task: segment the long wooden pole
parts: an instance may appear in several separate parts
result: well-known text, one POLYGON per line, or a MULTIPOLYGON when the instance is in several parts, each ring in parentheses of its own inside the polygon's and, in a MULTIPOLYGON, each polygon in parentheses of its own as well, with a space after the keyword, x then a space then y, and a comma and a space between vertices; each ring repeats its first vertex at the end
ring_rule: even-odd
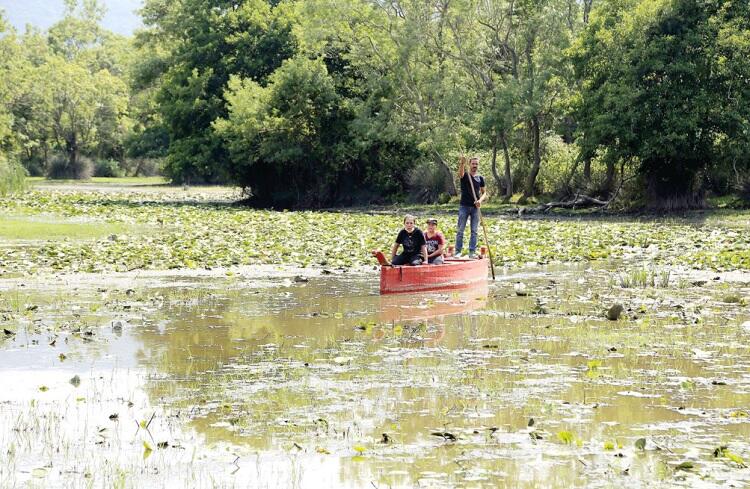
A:
MULTIPOLYGON (((483 221, 481 213, 481 209, 477 206, 478 217, 483 230, 484 235, 485 243, 487 247, 490 261, 491 269, 492 279, 495 280, 495 273, 491 249, 488 239, 486 227, 483 221)), ((473 197, 475 202, 478 200, 476 194, 473 183, 473 177, 468 169, 464 166, 464 172, 468 173, 469 185, 471 189, 473 197)), ((469 159, 469 166, 471 166, 471 159, 469 159)))

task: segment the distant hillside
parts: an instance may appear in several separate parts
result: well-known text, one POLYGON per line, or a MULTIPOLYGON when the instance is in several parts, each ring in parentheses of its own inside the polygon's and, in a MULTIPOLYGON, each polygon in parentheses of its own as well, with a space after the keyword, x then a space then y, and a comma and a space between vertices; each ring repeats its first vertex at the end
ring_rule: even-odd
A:
MULTIPOLYGON (((64 5, 63 0, 0 0, 0 9, 4 10, 5 18, 20 31, 24 30, 26 24, 30 24, 41 29, 46 29, 59 20, 62 16, 64 5)), ((135 11, 141 7, 143 0, 101 0, 107 8, 107 13, 102 23, 105 28, 123 35, 130 35, 143 24, 135 11)))

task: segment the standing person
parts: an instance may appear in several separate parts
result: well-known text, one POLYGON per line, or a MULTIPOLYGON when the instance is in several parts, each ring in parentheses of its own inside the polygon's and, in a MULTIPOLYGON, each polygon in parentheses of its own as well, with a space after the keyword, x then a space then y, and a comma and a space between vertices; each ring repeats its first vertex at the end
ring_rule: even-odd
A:
POLYGON ((427 253, 426 244, 423 232, 415 226, 415 216, 407 214, 404 219, 404 228, 400 231, 392 248, 391 257, 391 265, 419 265, 423 263, 427 263, 427 253), (403 246, 403 251, 400 255, 396 255, 399 246, 403 246))
POLYGON ((429 218, 427 221, 427 230, 425 233, 425 238, 429 264, 443 264, 443 256, 445 243, 446 241, 444 235, 437 228, 437 219, 433 218, 429 218))
POLYGON ((478 174, 479 157, 472 157, 469 161, 469 170, 465 172, 466 158, 462 155, 459 160, 458 175, 460 181, 461 193, 456 239, 456 256, 459 257, 463 248, 463 242, 464 232, 469 216, 471 220, 470 229, 471 232, 469 242, 469 258, 477 258, 476 252, 479 220, 479 208, 486 197, 485 184, 484 178, 478 174), (474 185, 473 193, 470 185, 474 185))

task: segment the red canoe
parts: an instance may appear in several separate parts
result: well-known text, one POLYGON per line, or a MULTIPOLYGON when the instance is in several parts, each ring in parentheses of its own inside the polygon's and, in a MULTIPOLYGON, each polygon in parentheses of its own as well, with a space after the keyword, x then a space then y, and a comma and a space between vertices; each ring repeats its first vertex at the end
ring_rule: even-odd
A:
POLYGON ((489 260, 484 257, 479 259, 466 259, 446 258, 443 265, 395 266, 381 266, 380 285, 380 294, 436 291, 450 289, 459 289, 486 286, 489 260))

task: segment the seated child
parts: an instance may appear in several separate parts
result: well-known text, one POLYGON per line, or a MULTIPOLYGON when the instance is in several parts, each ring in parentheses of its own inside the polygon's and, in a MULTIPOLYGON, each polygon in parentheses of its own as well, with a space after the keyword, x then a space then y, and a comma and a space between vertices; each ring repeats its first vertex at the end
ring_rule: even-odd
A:
POLYGON ((427 262, 427 251, 425 239, 423 232, 415 226, 415 217, 407 214, 404 219, 404 228, 400 231, 392 248, 391 257, 391 261, 392 265, 419 265, 427 262), (399 246, 403 246, 403 252, 396 256, 399 246))
POLYGON ((446 241, 444 236, 437 228, 437 219, 433 218, 427 219, 427 230, 425 233, 425 238, 428 256, 428 264, 443 264, 443 256, 445 244, 446 241))

